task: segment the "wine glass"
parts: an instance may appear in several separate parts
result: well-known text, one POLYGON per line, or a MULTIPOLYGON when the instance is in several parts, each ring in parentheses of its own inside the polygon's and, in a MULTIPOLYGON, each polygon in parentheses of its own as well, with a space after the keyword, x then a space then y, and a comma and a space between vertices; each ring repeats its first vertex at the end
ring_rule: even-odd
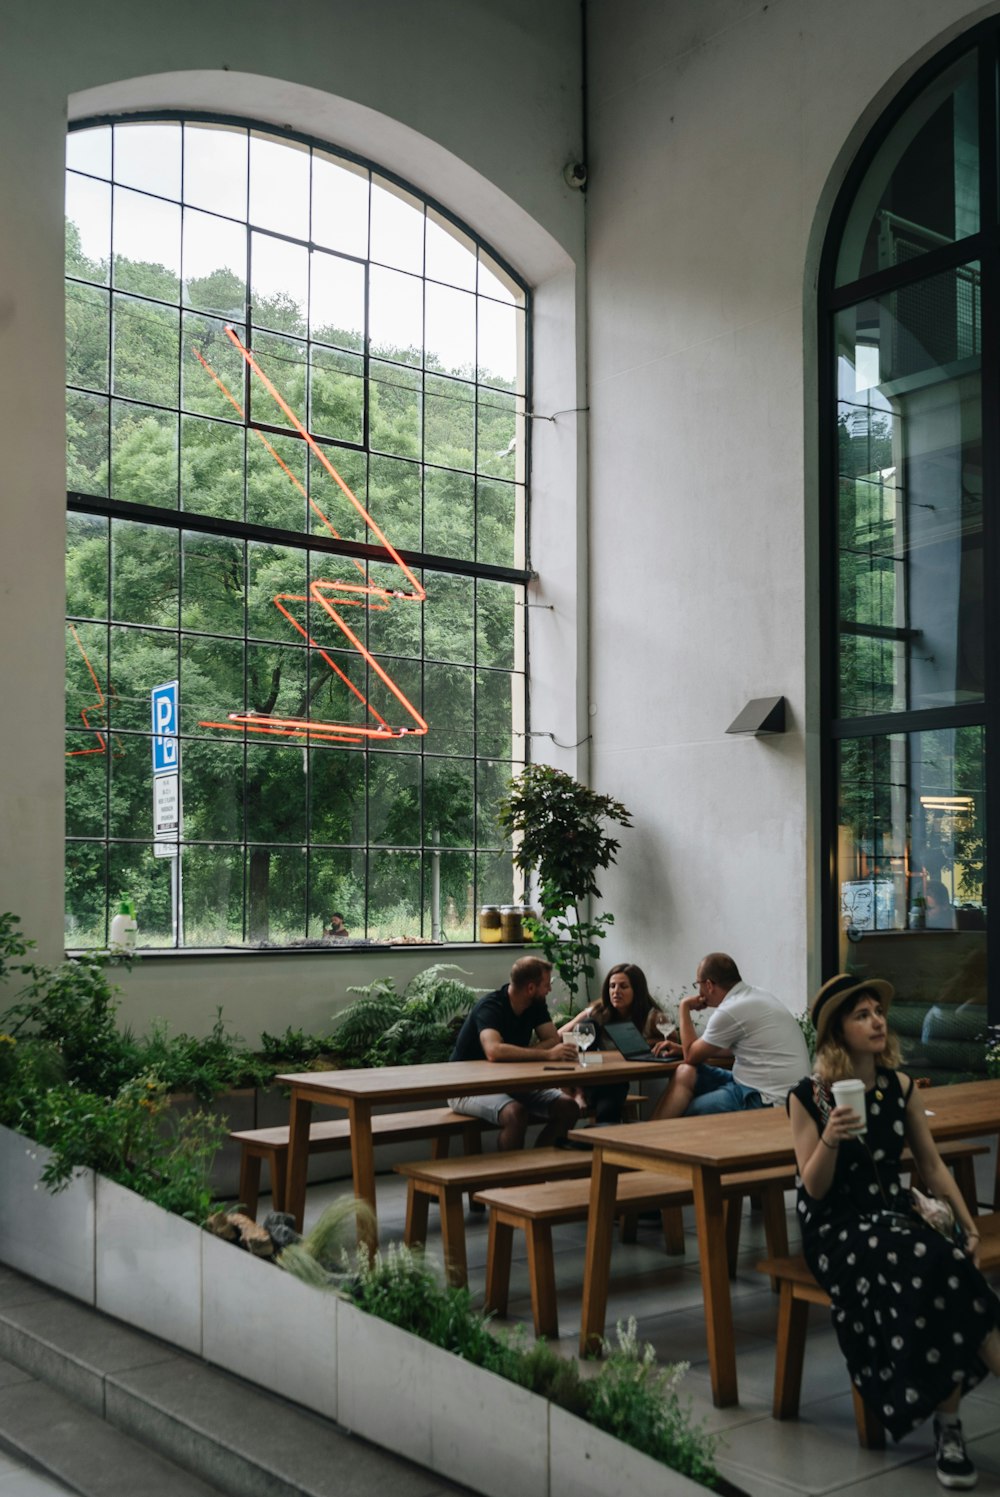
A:
POLYGON ((671 1035, 675 1027, 675 1023, 673 1019, 665 1013, 661 1013, 657 1018, 655 1022, 655 1026, 664 1040, 668 1039, 671 1035))
POLYGON ((580 1053, 580 1064, 587 1064, 583 1054, 594 1043, 596 1036, 595 1024, 588 1022, 584 1022, 575 1026, 572 1032, 572 1040, 580 1053))

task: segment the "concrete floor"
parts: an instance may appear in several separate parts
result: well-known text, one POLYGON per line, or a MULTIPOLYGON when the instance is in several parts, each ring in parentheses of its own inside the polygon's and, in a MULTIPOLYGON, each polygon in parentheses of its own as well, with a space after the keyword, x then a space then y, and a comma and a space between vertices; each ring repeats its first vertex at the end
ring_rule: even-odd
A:
MULTIPOLYGON (((696 1240, 689 1211, 685 1258, 666 1257, 657 1223, 640 1223, 638 1243, 615 1246, 608 1312, 609 1332, 617 1320, 636 1315, 641 1339, 652 1342, 661 1362, 687 1361, 691 1366, 681 1388, 695 1419, 720 1437, 718 1461, 721 1472, 753 1497, 796 1497, 837 1492, 842 1497, 912 1497, 941 1492, 933 1466, 929 1424, 881 1453, 858 1448, 847 1376, 825 1309, 812 1309, 799 1420, 778 1422, 771 1417, 777 1299, 753 1265, 765 1254, 761 1219, 745 1207, 738 1277, 732 1286, 741 1402, 738 1407, 716 1410, 711 1399, 696 1240)), ((963 1403, 962 1416, 969 1447, 980 1474, 977 1492, 1000 1492, 1000 1379, 990 1379, 963 1403)), ((586 1229, 583 1224, 554 1229, 561 1338, 555 1345, 569 1358, 577 1355, 586 1229)), ((406 1190, 400 1178, 386 1174, 378 1179, 379 1222, 382 1242, 402 1241, 406 1190)), ((532 1330, 523 1234, 516 1234, 508 1322, 532 1330)), ((482 1299, 487 1233, 484 1215, 466 1214, 470 1288, 482 1299)), ((347 1182, 309 1187, 306 1228, 330 1200, 347 1192, 347 1182)), ((436 1210, 432 1208, 427 1254, 441 1256, 436 1210)), ((992 1186, 992 1157, 980 1158, 982 1200, 992 1186)), ((795 1251, 795 1227, 789 1212, 790 1240, 795 1251)))

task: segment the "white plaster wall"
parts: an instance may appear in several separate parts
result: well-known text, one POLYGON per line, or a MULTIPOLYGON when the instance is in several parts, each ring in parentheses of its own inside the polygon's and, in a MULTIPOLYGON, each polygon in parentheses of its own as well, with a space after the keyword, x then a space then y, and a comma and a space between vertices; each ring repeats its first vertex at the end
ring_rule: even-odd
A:
POLYGON ((659 992, 687 990, 699 956, 712 949, 730 950, 746 975, 800 1011, 818 980, 816 689, 815 273, 827 215, 847 165, 871 124, 917 65, 960 31, 998 8, 947 0, 594 0, 590 7, 588 266, 592 579, 591 610, 592 781, 633 810, 637 829, 624 835, 620 864, 600 882, 617 922, 604 956, 641 962, 659 992), (725 729, 750 698, 781 694, 789 700, 789 733, 770 741, 725 737, 725 729))
MULTIPOLYGON (((203 0, 78 2, 36 0, 4 9, 0 66, 0 437, 4 457, 0 485, 0 684, 4 716, 0 758, 0 909, 14 909, 48 961, 62 950, 64 380, 62 263, 64 139, 67 117, 158 106, 201 107, 288 125, 364 154, 406 177, 466 220, 536 288, 536 387, 544 412, 584 404, 584 375, 575 334, 583 315, 583 198, 563 184, 562 167, 581 153, 580 10, 572 0, 305 0, 294 6, 247 0, 237 8, 203 0)), ((575 417, 535 424, 535 562, 562 614, 544 612, 534 655, 546 692, 545 726, 564 742, 577 740, 586 671, 579 654, 585 466, 575 417)), ((148 963, 125 979, 127 1020, 183 1010, 185 1028, 209 1021, 218 1002, 246 1033, 254 1028, 271 992, 298 993, 304 958, 198 965, 148 963)), ((346 971, 354 959, 339 958, 331 970, 346 971)), ((353 981, 377 976, 368 963, 353 981)))

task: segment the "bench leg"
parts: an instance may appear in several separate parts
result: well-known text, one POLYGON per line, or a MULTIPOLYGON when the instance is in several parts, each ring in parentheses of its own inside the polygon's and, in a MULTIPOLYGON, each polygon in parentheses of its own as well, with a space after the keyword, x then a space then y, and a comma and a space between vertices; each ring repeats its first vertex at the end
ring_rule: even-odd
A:
MULTIPOLYGON (((762 1209, 767 1249, 769 1257, 787 1257, 789 1252, 788 1243, 787 1217, 783 1191, 773 1186, 762 1191, 762 1209)), ((779 1289, 778 1281, 772 1277, 771 1284, 773 1292, 777 1293, 779 1289)))
POLYGON ((485 1300, 484 1311, 503 1317, 507 1314, 512 1256, 513 1228, 509 1223, 500 1221, 495 1210, 490 1213, 486 1268, 485 1300))
POLYGON ((551 1227, 547 1222, 527 1222, 526 1229, 528 1260, 535 1333, 537 1337, 558 1338, 558 1320, 551 1227))
POLYGON ((429 1205, 429 1197, 424 1191, 418 1188, 418 1183, 411 1179, 408 1183, 407 1205, 404 1232, 404 1244, 409 1247, 422 1246, 426 1243, 429 1205))
POLYGON ((439 1193, 442 1240, 442 1246, 445 1262, 447 1280, 450 1285, 464 1288, 467 1284, 467 1269, 463 1199, 462 1194, 445 1185, 439 1193))
POLYGON ((726 1250, 729 1278, 736 1277, 742 1219, 743 1195, 732 1195, 725 1203, 725 1220, 726 1250))
MULTIPOLYGON (((463 1151, 466 1156, 482 1154, 482 1124, 475 1124, 463 1130, 463 1151)), ((475 1200, 475 1188, 469 1191, 468 1205, 471 1212, 479 1214, 485 1211, 485 1206, 475 1200)))
POLYGON ((856 1387, 852 1384, 852 1390, 855 1418, 859 1444, 865 1449, 884 1449, 886 1444, 884 1428, 879 1420, 865 1403, 856 1387))
POLYGON ((244 1145, 242 1153, 239 1186, 239 1200, 248 1216, 255 1220, 258 1206, 261 1164, 260 1154, 253 1153, 244 1145))
POLYGON ((633 1243, 637 1242, 638 1212, 632 1211, 622 1213, 620 1218, 619 1239, 622 1243, 633 1243))
POLYGON ((662 1210, 661 1214, 665 1243, 665 1249, 668 1254, 682 1256, 685 1252, 685 1237, 682 1207, 667 1207, 662 1210))
POLYGON ((450 1148, 450 1135, 445 1132, 434 1133, 432 1140, 432 1151, 431 1156, 433 1160, 439 1160, 448 1157, 450 1148))
POLYGON ((781 1284, 776 1342, 776 1352, 773 1415, 776 1419, 794 1418, 798 1415, 806 1335, 808 1323, 808 1302, 795 1298, 793 1285, 787 1281, 781 1284))

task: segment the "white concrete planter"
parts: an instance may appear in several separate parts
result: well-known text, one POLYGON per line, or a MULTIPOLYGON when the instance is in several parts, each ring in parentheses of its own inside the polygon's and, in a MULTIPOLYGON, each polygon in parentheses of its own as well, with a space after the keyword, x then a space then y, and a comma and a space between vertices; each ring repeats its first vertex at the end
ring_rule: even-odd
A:
POLYGON ((198 1226, 145 1200, 121 1186, 98 1175, 96 1197, 96 1306, 102 1311, 200 1356, 202 1348, 202 1301, 201 1254, 203 1233, 198 1226))
POLYGON ((155 1336, 229 1369, 434 1471, 491 1497, 602 1497, 625 1489, 634 1497, 703 1497, 706 1489, 515 1385, 361 1311, 345 1300, 313 1288, 105 1179, 83 1171, 65 1191, 53 1196, 38 1184, 47 1151, 0 1127, 0 1260, 155 1336))
POLYGON ((548 1467, 550 1475, 549 1497, 609 1497, 610 1491, 628 1492, 634 1497, 660 1497, 667 1491, 673 1497, 705 1497, 706 1488, 683 1474, 674 1471, 560 1408, 550 1406, 548 1467))
POLYGON ((208 1233, 202 1231, 202 1356, 325 1417, 338 1420, 337 1376, 338 1354, 338 1316, 348 1307, 332 1294, 321 1294, 269 1262, 261 1260, 208 1233))
POLYGON ((0 1260, 90 1305, 95 1303, 95 1175, 88 1170, 77 1174, 63 1191, 53 1195, 39 1180, 51 1152, 7 1128, 0 1127, 0 1184, 4 1205, 0 1215, 0 1260))

